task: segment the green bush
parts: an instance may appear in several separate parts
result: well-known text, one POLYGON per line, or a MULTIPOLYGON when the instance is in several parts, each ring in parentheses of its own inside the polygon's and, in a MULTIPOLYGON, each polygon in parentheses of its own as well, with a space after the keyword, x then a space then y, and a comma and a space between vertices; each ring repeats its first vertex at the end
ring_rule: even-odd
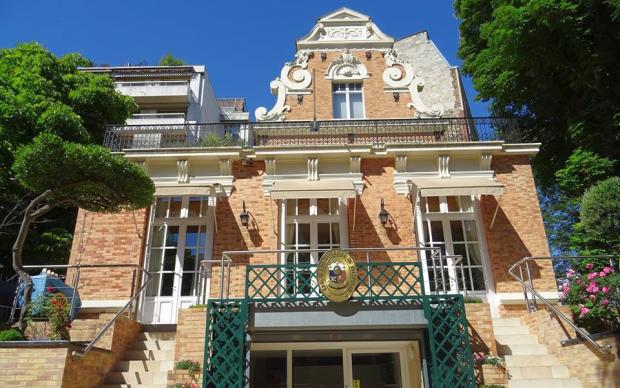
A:
POLYGON ((617 252, 620 247, 620 177, 611 177, 595 185, 585 193, 581 202, 581 209, 580 213, 581 223, 587 235, 601 243, 603 249, 607 249, 609 253, 617 252))
POLYGON ((464 299, 464 303, 472 303, 476 304, 478 303, 482 303, 482 299, 477 297, 465 296, 464 299))
POLYGON ((15 329, 8 329, 6 330, 0 331, 0 342, 11 341, 22 341, 27 339, 24 336, 19 330, 15 329))

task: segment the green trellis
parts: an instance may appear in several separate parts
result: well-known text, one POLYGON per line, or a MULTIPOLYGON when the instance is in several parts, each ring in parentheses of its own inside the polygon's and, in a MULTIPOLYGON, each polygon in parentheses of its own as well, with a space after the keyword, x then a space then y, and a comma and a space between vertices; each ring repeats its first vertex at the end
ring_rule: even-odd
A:
POLYGON ((423 304, 425 315, 428 322, 428 330, 432 361, 431 372, 431 379, 433 387, 461 387, 465 388, 476 387, 473 366, 473 360, 468 332, 463 295, 434 295, 424 297, 423 304))
MULTIPOLYGON (((381 300, 415 300, 422 304, 428 324, 428 335, 431 354, 431 381, 433 387, 469 388, 476 387, 464 303, 462 295, 424 295, 422 274, 417 263, 369 263, 358 267, 359 284, 353 299, 370 302, 381 300)), ((242 299, 216 299, 208 303, 204 361, 203 388, 230 388, 246 386, 249 366, 246 338, 247 332, 249 303, 276 302, 304 302, 325 300, 315 288, 317 283, 311 280, 315 272, 314 268, 290 268, 286 266, 255 266, 249 265, 246 274, 246 297, 242 299), (282 285, 296 288, 296 292, 282 285)))

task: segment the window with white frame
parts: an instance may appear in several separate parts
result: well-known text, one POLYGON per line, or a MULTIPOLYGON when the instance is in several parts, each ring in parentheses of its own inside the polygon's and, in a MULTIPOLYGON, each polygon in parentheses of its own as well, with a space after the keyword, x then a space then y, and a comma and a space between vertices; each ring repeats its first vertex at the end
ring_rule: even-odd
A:
POLYGON ((431 291, 485 291, 486 289, 481 251, 480 234, 477 227, 472 196, 440 196, 438 197, 423 197, 420 204, 422 215, 422 229, 421 238, 426 246, 439 248, 444 256, 441 260, 426 253, 427 274, 431 291), (451 256, 462 256, 460 258, 451 256))
POLYGON ((343 247, 343 242, 346 237, 344 227, 346 220, 346 207, 343 202, 336 198, 320 198, 316 199, 289 199, 282 202, 283 220, 283 249, 292 250, 317 250, 308 252, 293 252, 286 254, 283 258, 283 263, 303 268, 296 273, 301 274, 295 281, 295 270, 291 270, 287 273, 286 285, 288 293, 307 293, 309 286, 303 287, 304 282, 310 275, 309 270, 303 270, 304 265, 318 263, 321 256, 326 250, 343 247))
POLYGON ((148 284, 146 297, 188 297, 197 295, 199 286, 198 269, 200 261, 205 259, 207 254, 208 202, 208 197, 178 196, 180 197, 158 197, 155 203, 150 235, 150 244, 147 267, 149 272, 153 275, 153 280, 148 284))
POLYGON ((364 111, 363 92, 362 83, 333 83, 333 119, 363 119, 365 116, 364 111))

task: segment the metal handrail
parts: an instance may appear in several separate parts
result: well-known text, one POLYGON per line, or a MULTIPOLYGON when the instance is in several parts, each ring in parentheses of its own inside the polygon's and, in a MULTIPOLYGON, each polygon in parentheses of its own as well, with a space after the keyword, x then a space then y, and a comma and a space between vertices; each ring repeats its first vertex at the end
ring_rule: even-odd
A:
MULTIPOLYGON (((219 264, 222 269, 220 272, 220 283, 219 298, 224 299, 229 297, 230 287, 230 270, 233 259, 229 256, 242 255, 269 254, 304 253, 323 252, 327 249, 321 248, 315 248, 313 249, 288 249, 254 250, 228 251, 222 252, 220 259, 201 260, 200 265, 200 273, 202 277, 203 291, 201 299, 206 303, 206 280, 211 270, 209 264, 219 264)), ((370 263, 370 252, 376 252, 399 251, 414 251, 418 252, 425 251, 430 253, 433 258, 433 271, 435 271, 435 260, 438 258, 454 258, 454 265, 462 264, 462 255, 443 255, 440 247, 415 247, 407 246, 405 247, 358 248, 337 248, 347 252, 361 252, 366 254, 366 261, 370 263)), ((443 292, 446 293, 450 291, 444 287, 443 292)), ((457 280, 457 293, 460 292, 457 280)), ((440 290, 436 289, 434 293, 439 294, 440 290)))
POLYGON ((531 256, 525 257, 518 261, 509 268, 508 273, 522 285, 527 309, 529 313, 537 311, 536 298, 544 303, 546 308, 571 327, 580 337, 588 342, 596 349, 602 352, 608 352, 612 349, 611 345, 600 345, 593 339, 588 331, 583 328, 579 327, 567 316, 539 293, 535 290, 529 266, 529 262, 537 260, 561 260, 607 258, 611 260, 613 257, 609 255, 599 255, 597 256, 531 256), (523 264, 525 264, 528 277, 527 282, 523 276, 523 264), (530 292, 533 303, 529 304, 528 291, 530 292), (513 271, 518 268, 519 270, 519 276, 513 271))
MULTIPOLYGON (((25 269, 75 269, 77 270, 73 277, 72 287, 79 292, 77 285, 79 284, 80 270, 84 268, 132 268, 140 270, 147 278, 140 287, 129 300, 99 332, 95 336, 82 350, 74 350, 72 353, 72 358, 83 357, 90 351, 106 332, 127 309, 131 305, 132 305, 147 287, 153 277, 153 275, 140 266, 135 264, 69 264, 65 265, 32 265, 24 266, 25 269)), ((69 312, 73 310, 74 298, 77 293, 73 293, 69 312)), ((132 286, 133 289, 133 281, 132 286)))

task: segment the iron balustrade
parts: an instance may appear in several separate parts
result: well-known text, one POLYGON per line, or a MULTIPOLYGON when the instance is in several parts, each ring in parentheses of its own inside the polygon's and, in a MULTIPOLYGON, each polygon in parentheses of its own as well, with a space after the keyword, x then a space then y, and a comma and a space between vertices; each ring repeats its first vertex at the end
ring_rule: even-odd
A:
POLYGON ((389 144, 419 144, 500 141, 519 142, 517 120, 506 118, 437 118, 433 119, 333 120, 319 121, 293 121, 273 122, 160 124, 146 125, 118 125, 108 126, 105 134, 104 145, 115 151, 134 149, 189 148, 226 146, 259 147, 361 145, 379 147, 389 144))

